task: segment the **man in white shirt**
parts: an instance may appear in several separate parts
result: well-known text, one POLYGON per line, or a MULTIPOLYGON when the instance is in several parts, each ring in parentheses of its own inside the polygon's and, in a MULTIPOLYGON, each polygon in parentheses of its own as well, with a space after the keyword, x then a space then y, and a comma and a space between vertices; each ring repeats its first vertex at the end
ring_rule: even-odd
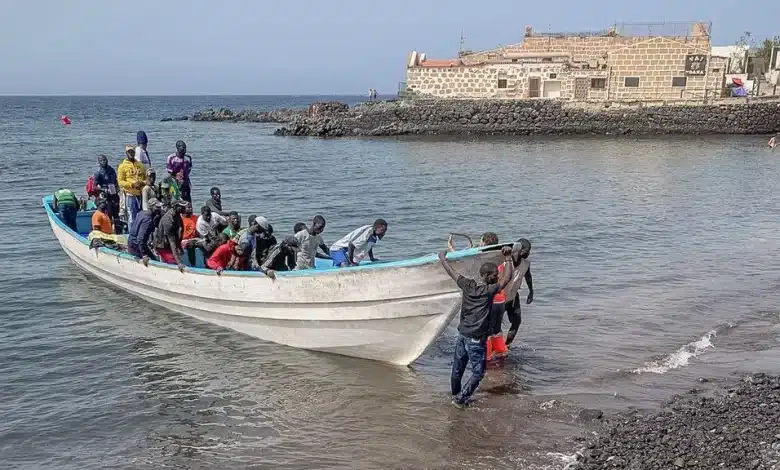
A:
POLYGON ((369 225, 363 226, 351 232, 331 246, 330 250, 330 254, 333 261, 333 266, 343 267, 359 265, 360 261, 367 256, 372 262, 376 261, 373 252, 373 248, 376 243, 384 237, 387 229, 387 222, 382 219, 377 219, 373 225, 369 225))
POLYGON ((212 253, 219 245, 219 238, 218 227, 221 226, 227 225, 227 219, 219 214, 211 211, 210 207, 206 206, 202 206, 201 213, 196 222, 196 230, 205 242, 202 247, 208 254, 212 253))
POLYGON ((314 217, 310 228, 305 227, 296 233, 295 236, 299 243, 300 251, 297 251, 296 270, 311 269, 315 267, 315 258, 330 259, 330 252, 327 246, 325 245, 321 235, 325 228, 326 222, 323 216, 319 215, 314 217), (318 254, 318 249, 322 250, 324 255, 318 254))
POLYGON ((149 156, 147 151, 148 139, 147 134, 143 131, 138 131, 137 136, 137 145, 135 149, 136 159, 142 163, 148 169, 152 168, 152 163, 149 156))

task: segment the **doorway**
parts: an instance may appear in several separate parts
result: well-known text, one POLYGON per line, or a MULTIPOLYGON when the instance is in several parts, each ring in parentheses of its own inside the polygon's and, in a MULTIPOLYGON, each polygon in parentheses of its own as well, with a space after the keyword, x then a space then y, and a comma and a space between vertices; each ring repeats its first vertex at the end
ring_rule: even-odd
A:
POLYGON ((540 77, 529 77, 529 98, 536 98, 540 97, 540 77))

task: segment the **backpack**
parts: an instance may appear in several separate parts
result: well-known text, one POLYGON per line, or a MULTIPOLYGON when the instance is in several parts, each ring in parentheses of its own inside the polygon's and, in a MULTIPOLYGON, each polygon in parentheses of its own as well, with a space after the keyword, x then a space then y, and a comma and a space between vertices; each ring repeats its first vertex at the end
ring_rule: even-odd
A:
POLYGON ((95 180, 94 175, 89 177, 85 187, 86 194, 90 197, 97 197, 101 194, 100 193, 96 188, 95 180))

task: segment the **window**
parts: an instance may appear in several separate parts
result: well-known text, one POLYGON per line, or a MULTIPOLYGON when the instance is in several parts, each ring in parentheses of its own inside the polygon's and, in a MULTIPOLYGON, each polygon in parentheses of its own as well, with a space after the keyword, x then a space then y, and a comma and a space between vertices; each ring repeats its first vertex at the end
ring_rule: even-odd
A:
POLYGON ((625 77, 624 82, 624 86, 627 87, 639 87, 639 83, 640 81, 639 77, 625 77))
POLYGON ((552 58, 550 57, 543 57, 541 60, 541 62, 552 62, 552 58))
POLYGON ((713 71, 711 72, 716 73, 720 73, 721 69, 717 68, 711 70, 713 71))
POLYGON ((556 79, 557 77, 557 73, 550 73, 549 76, 550 79, 556 79))
POLYGON ((593 89, 605 89, 606 87, 606 78, 592 78, 590 87, 593 89))
POLYGON ((516 59, 511 59, 511 62, 515 63, 518 62, 518 59, 514 58, 516 59))
POLYGON ((506 89, 507 87, 507 79, 498 79, 498 82, 497 87, 500 89, 506 89))
POLYGON ((673 77, 672 80, 672 86, 675 87, 685 87, 687 83, 687 77, 673 77))

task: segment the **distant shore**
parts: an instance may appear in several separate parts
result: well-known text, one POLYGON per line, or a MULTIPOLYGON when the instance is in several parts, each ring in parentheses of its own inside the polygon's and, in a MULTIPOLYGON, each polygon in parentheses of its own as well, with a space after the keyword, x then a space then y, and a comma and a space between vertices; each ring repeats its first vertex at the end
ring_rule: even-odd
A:
MULTIPOLYGON (((780 97, 773 99, 750 100, 740 99, 721 100, 711 104, 683 103, 595 103, 548 100, 424 100, 367 102, 351 107, 335 101, 313 103, 307 108, 289 108, 264 111, 236 111, 225 109, 200 111, 188 119, 195 121, 254 122, 283 124, 274 134, 284 136, 305 136, 328 137, 418 135, 573 135, 596 134, 606 135, 723 134, 768 134, 780 131, 780 97)), ((165 120, 185 120, 181 117, 165 120)))

